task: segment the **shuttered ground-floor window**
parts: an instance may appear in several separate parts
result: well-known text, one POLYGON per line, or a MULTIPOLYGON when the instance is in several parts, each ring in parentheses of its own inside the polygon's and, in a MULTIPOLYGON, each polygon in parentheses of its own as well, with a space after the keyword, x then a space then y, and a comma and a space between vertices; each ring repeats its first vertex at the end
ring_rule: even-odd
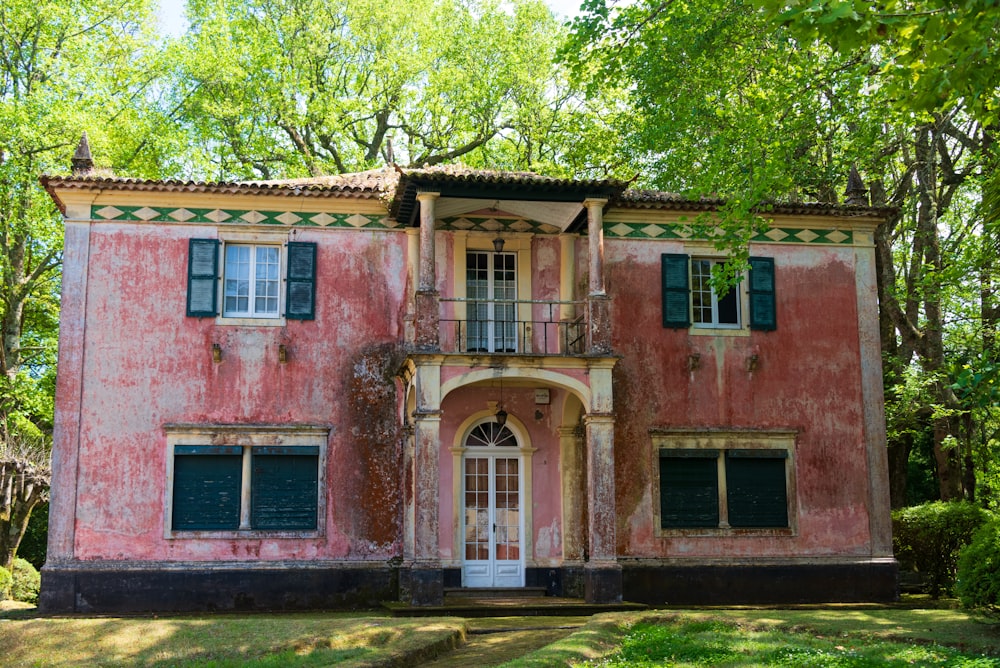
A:
POLYGON ((725 432, 704 433, 663 430, 654 434, 654 441, 661 446, 658 450, 659 478, 659 523, 661 529, 697 529, 712 530, 749 529, 788 529, 793 527, 793 469, 790 455, 795 445, 791 433, 725 432))
POLYGON ((317 530, 320 447, 313 446, 222 446, 174 445, 172 512, 172 531, 293 530, 317 530))

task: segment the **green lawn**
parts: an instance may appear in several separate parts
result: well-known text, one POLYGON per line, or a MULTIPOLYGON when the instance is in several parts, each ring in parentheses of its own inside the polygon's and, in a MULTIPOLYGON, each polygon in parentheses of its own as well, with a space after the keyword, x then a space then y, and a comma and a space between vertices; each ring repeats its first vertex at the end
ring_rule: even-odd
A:
MULTIPOLYGON (((656 611, 599 615, 568 636, 507 665, 513 667, 546 666, 902 666, 1000 667, 1000 628, 995 620, 945 608, 908 609, 877 606, 857 608, 831 606, 788 610, 723 609, 656 611)), ((461 642, 471 626, 487 628, 521 625, 544 626, 544 619, 468 620, 450 618, 396 619, 375 613, 231 614, 196 616, 91 617, 38 618, 32 609, 0 610, 0 662, 5 666, 152 666, 159 667, 420 665, 461 642)), ((476 668, 492 665, 486 660, 476 668)))
POLYGON ((642 666, 837 666, 951 666, 969 668, 1000 667, 1000 626, 997 619, 977 616, 956 609, 938 608, 907 609, 876 606, 854 608, 830 606, 825 608, 756 610, 750 609, 726 609, 695 611, 662 611, 598 616, 579 633, 508 664, 507 668, 523 668, 559 665, 623 667, 642 666))

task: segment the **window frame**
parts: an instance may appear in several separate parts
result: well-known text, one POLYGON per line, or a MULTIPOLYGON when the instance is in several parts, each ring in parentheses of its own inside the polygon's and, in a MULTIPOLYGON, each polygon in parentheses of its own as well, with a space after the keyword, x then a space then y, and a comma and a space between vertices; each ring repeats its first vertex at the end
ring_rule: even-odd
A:
POLYGON ((729 256, 707 246, 697 245, 693 247, 686 246, 683 253, 661 253, 661 293, 662 325, 664 329, 684 330, 693 335, 730 336, 750 336, 752 332, 774 331, 777 327, 774 257, 753 256, 748 259, 753 270, 744 272, 734 288, 737 323, 720 323, 718 312, 719 297, 714 288, 708 286, 711 302, 712 322, 695 322, 695 295, 704 284, 695 285, 695 262, 709 262, 711 267, 728 261, 729 256), (682 261, 685 271, 679 270, 682 261), (755 277, 753 269, 759 272, 755 277))
MULTIPOLYGON (((278 319, 283 317, 284 307, 284 299, 282 295, 281 284, 286 271, 286 259, 287 253, 283 251, 283 244, 269 243, 255 243, 232 241, 226 241, 221 244, 221 300, 220 317, 228 320, 237 319, 278 319), (246 297, 249 311, 229 311, 226 303, 230 297, 227 282, 244 279, 230 278, 229 254, 231 249, 245 248, 249 249, 249 260, 247 264, 249 293, 246 297), (259 249, 274 249, 278 252, 277 263, 277 277, 273 279, 265 278, 260 280, 256 275, 259 249), (276 302, 274 311, 256 312, 257 289, 258 285, 273 281, 276 285, 276 302)), ((232 298, 240 299, 238 294, 232 298)), ((265 300, 269 297, 264 295, 265 300)))
POLYGON ((696 536, 719 537, 744 535, 761 536, 794 536, 798 534, 795 471, 795 448, 797 431, 715 430, 686 430, 655 428, 651 430, 654 479, 654 525, 658 536, 696 536), (784 461, 784 489, 787 526, 732 526, 727 468, 728 461, 739 458, 754 459, 780 459, 784 461), (715 459, 718 502, 718 522, 716 526, 663 526, 663 510, 664 490, 660 467, 663 457, 715 459))
POLYGON ((164 539, 245 538, 312 538, 325 536, 327 496, 326 473, 329 427, 316 425, 198 425, 177 424, 166 426, 166 464, 164 492, 164 539), (191 448, 215 449, 231 455, 238 449, 240 457, 240 519, 238 529, 175 529, 173 525, 176 457, 194 453, 191 448), (272 454, 275 448, 314 448, 317 461, 316 484, 316 527, 309 529, 261 529, 252 527, 252 501, 251 490, 255 484, 252 468, 255 455, 272 454))
MULTIPOLYGON (((251 232, 220 229, 216 237, 193 237, 188 239, 188 252, 186 316, 201 318, 212 317, 217 325, 241 326, 285 326, 289 320, 316 320, 316 308, 318 243, 314 241, 291 241, 288 233, 268 230, 251 232), (275 247, 278 251, 278 306, 275 314, 253 312, 226 314, 226 268, 227 251, 230 246, 245 246, 255 249, 261 247, 275 247), (211 281, 210 301, 206 284, 211 281), (212 255, 212 263, 207 262, 210 247, 212 255), (293 312, 289 312, 289 303, 293 304, 293 312)), ((251 274, 251 283, 256 284, 256 277, 251 274)))
POLYGON ((748 276, 744 273, 737 285, 730 288, 729 294, 735 294, 736 323, 720 323, 719 306, 721 299, 714 287, 709 282, 713 268, 718 265, 723 265, 729 260, 726 258, 691 255, 688 261, 690 280, 689 300, 691 317, 691 327, 695 329, 713 329, 742 330, 747 328, 747 320, 744 316, 746 309, 744 305, 746 291, 744 286, 748 276), (710 300, 709 308, 711 315, 710 322, 697 322, 696 317, 696 308, 694 303, 696 293, 704 294, 705 290, 699 288, 696 283, 695 263, 703 263, 709 264, 709 275, 704 280, 704 284, 708 289, 710 300))

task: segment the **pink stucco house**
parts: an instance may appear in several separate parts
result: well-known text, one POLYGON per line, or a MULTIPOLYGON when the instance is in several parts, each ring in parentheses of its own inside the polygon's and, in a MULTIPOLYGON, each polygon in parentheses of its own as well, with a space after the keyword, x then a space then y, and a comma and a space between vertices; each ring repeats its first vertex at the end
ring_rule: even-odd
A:
POLYGON ((720 295, 706 282, 714 265, 727 260, 695 218, 719 204, 630 189, 620 182, 450 168, 398 169, 277 182, 203 183, 128 179, 94 173, 83 155, 73 176, 41 179, 65 215, 65 255, 48 562, 43 570, 41 607, 48 612, 333 607, 397 600, 433 606, 448 588, 545 587, 548 593, 602 602, 689 603, 890 600, 896 596, 896 567, 891 550, 873 235, 886 212, 862 202, 776 205, 750 245, 750 269, 736 289, 720 295))

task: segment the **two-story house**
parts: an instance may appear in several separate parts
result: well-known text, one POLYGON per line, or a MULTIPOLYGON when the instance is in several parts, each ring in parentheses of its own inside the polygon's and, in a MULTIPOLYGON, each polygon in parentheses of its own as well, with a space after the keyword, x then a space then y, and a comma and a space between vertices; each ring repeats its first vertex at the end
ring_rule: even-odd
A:
POLYGON ((720 204, 628 189, 623 183, 451 168, 399 169, 277 182, 211 183, 136 180, 92 173, 84 151, 72 176, 41 179, 65 215, 65 252, 48 563, 43 570, 42 609, 49 612, 330 607, 399 599, 421 605, 439 604, 446 588, 545 586, 550 593, 603 602, 689 603, 888 600, 896 594, 896 566, 892 558, 872 232, 887 212, 863 204, 777 204, 750 244, 750 269, 733 290, 717 291, 709 280, 713 267, 728 260, 696 218, 720 204))

